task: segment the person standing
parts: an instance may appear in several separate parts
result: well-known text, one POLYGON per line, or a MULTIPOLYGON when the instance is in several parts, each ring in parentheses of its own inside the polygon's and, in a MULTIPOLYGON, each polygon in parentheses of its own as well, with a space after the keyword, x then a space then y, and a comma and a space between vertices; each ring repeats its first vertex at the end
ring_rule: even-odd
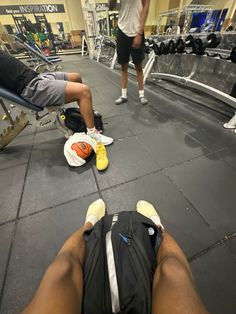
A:
MULTIPOLYGON (((139 97, 141 105, 146 105, 148 102, 144 95, 144 88, 143 77, 142 62, 145 57, 144 48, 144 27, 147 17, 149 9, 150 0, 120 0, 120 6, 118 23, 117 42, 117 52, 118 62, 121 66, 121 95, 115 102, 116 105, 119 105, 123 103, 127 102, 127 94, 128 72, 128 67, 130 54, 136 69, 138 86, 139 90, 139 97)), ((108 4, 111 11, 116 7, 117 0, 109 0, 108 4)))

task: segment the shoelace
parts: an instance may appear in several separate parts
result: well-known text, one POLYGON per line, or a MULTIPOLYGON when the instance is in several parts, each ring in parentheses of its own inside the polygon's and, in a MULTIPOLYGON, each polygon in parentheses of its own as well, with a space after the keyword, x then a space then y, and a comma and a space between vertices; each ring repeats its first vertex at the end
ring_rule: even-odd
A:
POLYGON ((100 145, 97 146, 96 154, 99 159, 106 159, 106 150, 100 145))

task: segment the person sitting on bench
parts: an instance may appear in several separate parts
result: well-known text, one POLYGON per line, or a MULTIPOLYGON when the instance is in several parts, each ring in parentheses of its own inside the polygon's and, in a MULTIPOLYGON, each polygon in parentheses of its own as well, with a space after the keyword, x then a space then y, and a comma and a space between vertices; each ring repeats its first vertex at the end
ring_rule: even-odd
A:
POLYGON ((56 106, 60 106, 75 101, 78 103, 81 114, 85 122, 87 129, 87 134, 98 142, 102 142, 104 145, 108 145, 112 144, 113 140, 112 138, 102 135, 95 129, 92 99, 90 88, 82 82, 80 74, 76 73, 54 72, 39 74, 17 59, 6 52, 0 50, 0 85, 11 90, 26 100, 39 107, 56 106))
MULTIPOLYGON (((82 313, 83 286, 84 284, 83 271, 83 267, 85 259, 86 243, 84 237, 84 233, 95 225, 105 214, 105 205, 101 198, 89 205, 84 226, 69 237, 60 250, 55 259, 48 268, 35 295, 30 303, 21 314, 33 314, 42 313, 47 314, 51 313, 64 314, 75 314, 82 313)), ((163 238, 156 256, 158 266, 154 274, 152 290, 152 314, 185 314, 189 313, 194 314, 205 314, 209 313, 199 296, 194 285, 192 273, 187 259, 182 250, 171 236, 164 229, 163 234, 163 238)), ((141 214, 152 220, 157 226, 161 225, 160 217, 153 206, 144 200, 137 203, 137 211, 141 214)), ((104 286, 98 287, 98 289, 104 289, 104 286)))

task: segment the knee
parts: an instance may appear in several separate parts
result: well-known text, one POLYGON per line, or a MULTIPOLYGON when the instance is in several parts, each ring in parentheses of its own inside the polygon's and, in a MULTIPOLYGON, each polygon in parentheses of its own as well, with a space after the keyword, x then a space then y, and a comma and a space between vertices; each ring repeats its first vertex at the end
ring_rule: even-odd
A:
POLYGON ((82 83, 82 78, 80 74, 78 72, 77 74, 77 79, 75 80, 79 83, 82 83))
POLYGON ((46 272, 45 276, 51 279, 49 280, 56 280, 56 281, 65 279, 66 278, 71 277, 74 267, 74 263, 73 259, 69 256, 67 256, 61 255, 63 256, 58 256, 54 262, 49 266, 46 272))
POLYGON ((91 93, 90 88, 86 85, 83 84, 81 88, 80 98, 92 99, 91 98, 91 93))
POLYGON ((179 260, 174 257, 167 257, 166 259, 162 261, 158 267, 160 276, 166 279, 166 280, 177 281, 184 279, 190 275, 187 269, 183 263, 179 260))

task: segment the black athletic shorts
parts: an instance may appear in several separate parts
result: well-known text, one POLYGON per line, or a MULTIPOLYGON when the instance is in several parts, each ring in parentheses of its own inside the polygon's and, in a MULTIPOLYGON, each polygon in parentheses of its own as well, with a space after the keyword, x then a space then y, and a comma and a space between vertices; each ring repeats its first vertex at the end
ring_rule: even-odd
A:
POLYGON ((143 60, 145 58, 144 45, 144 35, 143 35, 141 47, 137 49, 132 48, 132 45, 134 37, 129 37, 125 34, 118 28, 117 37, 117 51, 118 63, 120 64, 124 64, 129 62, 129 58, 131 54, 131 56, 134 64, 140 64, 143 60))

